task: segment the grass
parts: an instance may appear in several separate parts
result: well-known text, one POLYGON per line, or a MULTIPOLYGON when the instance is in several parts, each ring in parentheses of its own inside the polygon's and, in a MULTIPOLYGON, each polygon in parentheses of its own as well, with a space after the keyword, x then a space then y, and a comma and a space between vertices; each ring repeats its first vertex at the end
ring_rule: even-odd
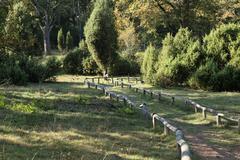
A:
MULTIPOLYGON (((153 99, 149 96, 144 96, 143 94, 135 92, 126 88, 114 87, 113 90, 119 93, 121 93, 129 96, 132 100, 136 102, 140 105, 142 103, 147 103, 150 108, 151 112, 159 113, 162 116, 168 119, 179 128, 183 129, 185 133, 191 134, 195 136, 200 136, 208 144, 214 146, 218 148, 224 148, 230 151, 234 151, 239 147, 240 141, 240 136, 237 132, 236 126, 232 127, 227 124, 220 127, 216 127, 215 117, 208 115, 207 119, 203 119, 201 113, 194 113, 194 110, 190 107, 186 107, 183 101, 177 100, 173 106, 170 100, 164 99, 160 101, 153 99)), ((188 95, 192 95, 194 93, 193 89, 189 94, 189 89, 165 89, 163 90, 173 95, 180 95, 184 96, 188 95)), ((235 103, 239 102, 238 106, 237 104, 229 110, 234 111, 239 111, 239 107, 240 103, 239 97, 231 97, 235 103)), ((234 95, 239 93, 214 93, 214 97, 217 99, 221 99, 223 95, 234 95)), ((201 97, 206 93, 213 96, 211 92, 194 91, 198 93, 196 97, 201 97)), ((154 90, 160 90, 155 88, 145 85, 138 84, 138 87, 145 88, 150 88, 154 90)), ((213 104, 215 101, 208 97, 207 98, 206 102, 213 104)), ((228 102, 221 101, 221 106, 228 105, 228 102)), ((205 103, 204 99, 199 98, 198 101, 205 103)), ((215 108, 221 108, 219 105, 215 108)))
POLYGON ((93 89, 88 89, 81 83, 85 77, 65 76, 59 76, 56 83, 30 84, 24 87, 9 86, 0 88, 1 95, 0 106, 0 160, 41 160, 45 159, 56 160, 73 160, 114 159, 165 160, 177 159, 175 137, 171 136, 165 137, 160 127, 153 131, 151 128, 151 121, 146 120, 141 114, 124 106, 117 104, 113 101, 111 102, 98 91, 93 89))

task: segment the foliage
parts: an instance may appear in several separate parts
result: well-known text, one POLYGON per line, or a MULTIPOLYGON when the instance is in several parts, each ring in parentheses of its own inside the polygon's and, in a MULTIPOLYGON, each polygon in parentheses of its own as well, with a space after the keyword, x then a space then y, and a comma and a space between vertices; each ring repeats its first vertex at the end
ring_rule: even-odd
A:
POLYGON ((29 9, 27 5, 22 1, 21 1, 13 4, 13 5, 10 9, 6 18, 5 27, 5 34, 7 42, 7 46, 13 50, 19 52, 34 52, 39 51, 39 47, 37 35, 31 34, 37 31, 38 33, 37 25, 34 21, 34 18, 29 11, 29 9))
POLYGON ((209 90, 222 91, 236 90, 240 90, 239 84, 240 78, 239 74, 240 68, 239 62, 240 58, 240 29, 239 25, 235 24, 228 24, 226 25, 222 25, 214 30, 212 30, 210 34, 205 36, 203 46, 206 59, 206 64, 199 68, 197 72, 193 76, 189 82, 190 86, 209 90), (208 60, 211 59, 211 62, 208 60))
POLYGON ((199 41, 194 39, 191 32, 186 28, 181 28, 178 32, 174 37, 172 35, 168 34, 164 40, 163 42, 163 46, 161 50, 157 65, 156 83, 164 85, 174 85, 181 83, 185 83, 188 79, 195 71, 199 65, 200 64, 201 56, 201 46, 199 41))
POLYGON ((62 68, 62 62, 55 57, 51 57, 50 60, 49 58, 46 64, 46 70, 45 79, 51 78, 53 76, 61 72, 62 68))
POLYGON ((145 54, 144 56, 143 63, 141 69, 141 71, 143 75, 144 80, 150 83, 154 82, 154 79, 156 71, 156 63, 158 59, 159 50, 158 50, 154 47, 151 45, 149 45, 144 54, 145 54))
POLYGON ((71 50, 73 47, 73 39, 70 31, 68 31, 66 37, 66 48, 67 50, 71 50))
POLYGON ((65 47, 64 44, 64 35, 62 27, 58 32, 58 38, 57 36, 58 43, 58 47, 59 51, 63 51, 65 47))
POLYGON ((75 49, 74 50, 69 52, 65 58, 63 62, 63 67, 65 72, 71 74, 83 74, 83 67, 82 62, 85 57, 87 57, 87 55, 83 53, 80 49, 77 48, 75 49))
POLYGON ((85 27, 85 32, 86 40, 88 47, 89 50, 97 64, 102 71, 108 72, 111 68, 117 56, 116 50, 117 48, 117 33, 115 29, 113 10, 113 8, 112 10, 113 5, 111 0, 99 0, 95 2, 94 8, 90 17, 85 27))
POLYGON ((86 75, 95 75, 99 73, 100 73, 100 71, 95 61, 92 56, 87 56, 89 57, 84 58, 82 62, 83 70, 83 74, 86 75))
POLYGON ((140 72, 140 68, 137 62, 133 59, 129 57, 119 56, 117 60, 116 59, 116 63, 113 66, 113 67, 110 71, 112 75, 117 76, 135 75, 138 75, 140 72))

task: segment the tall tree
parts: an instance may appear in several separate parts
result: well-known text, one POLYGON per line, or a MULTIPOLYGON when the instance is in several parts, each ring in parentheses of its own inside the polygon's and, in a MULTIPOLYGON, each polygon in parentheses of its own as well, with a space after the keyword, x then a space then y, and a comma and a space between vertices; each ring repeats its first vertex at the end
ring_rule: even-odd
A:
POLYGON ((39 23, 41 29, 43 34, 44 46, 44 52, 45 54, 50 53, 51 49, 50 34, 55 24, 56 19, 59 7, 61 3, 61 1, 59 0, 31 0, 33 6, 36 12, 36 13, 39 23))
POLYGON ((109 73, 109 71, 112 67, 114 61, 117 57, 116 48, 117 50, 117 33, 115 29, 115 21, 113 13, 113 4, 112 0, 97 0, 94 6, 94 8, 92 13, 85 27, 85 32, 86 40, 89 50, 96 62, 99 67, 100 67, 104 74, 109 73))

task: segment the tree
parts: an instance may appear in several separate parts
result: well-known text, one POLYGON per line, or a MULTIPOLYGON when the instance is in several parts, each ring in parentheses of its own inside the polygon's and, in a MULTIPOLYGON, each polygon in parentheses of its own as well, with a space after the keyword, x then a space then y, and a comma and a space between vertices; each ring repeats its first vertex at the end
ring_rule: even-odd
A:
POLYGON ((7 47, 10 48, 15 51, 22 52, 29 52, 33 51, 37 43, 37 39, 36 35, 32 34, 37 30, 37 25, 34 21, 34 17, 32 16, 26 3, 22 1, 18 2, 15 2, 10 8, 7 15, 5 25, 5 31, 4 35, 7 41, 7 47))
POLYGON ((33 6, 35 10, 37 18, 38 18, 39 24, 43 34, 44 46, 44 52, 45 54, 50 53, 51 49, 50 36, 50 34, 55 24, 56 19, 58 11, 60 4, 60 0, 31 0, 33 6))
POLYGON ((58 42, 58 47, 59 51, 63 51, 64 49, 64 36, 63 29, 61 28, 58 33, 58 40, 57 38, 58 42))
POLYGON ((112 5, 113 5, 111 0, 97 0, 95 3, 93 11, 85 27, 85 30, 86 42, 88 46, 89 50, 96 62, 99 67, 103 72, 104 73, 108 73, 111 68, 112 70, 112 66, 114 62, 114 61, 117 57, 116 48, 117 50, 117 33, 115 29, 115 27, 113 11, 112 5))
POLYGON ((147 49, 146 49, 142 66, 142 68, 141 68, 144 80, 145 80, 150 83, 153 83, 154 81, 154 79, 156 71, 156 63, 158 59, 158 57, 159 51, 154 47, 150 44, 147 49))
POLYGON ((66 46, 67 50, 69 50, 73 48, 73 39, 70 31, 67 32, 66 41, 66 46))

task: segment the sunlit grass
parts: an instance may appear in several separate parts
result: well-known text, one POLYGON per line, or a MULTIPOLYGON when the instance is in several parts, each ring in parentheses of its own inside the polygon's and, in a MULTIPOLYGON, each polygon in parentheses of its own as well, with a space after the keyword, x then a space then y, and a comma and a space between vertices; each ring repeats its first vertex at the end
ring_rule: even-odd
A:
POLYGON ((87 89, 82 83, 85 77, 81 77, 73 80, 71 76, 64 76, 56 83, 30 84, 26 87, 20 87, 12 86, 0 88, 1 94, 3 98, 0 102, 4 104, 0 109, 0 159, 5 160, 39 159, 62 160, 77 160, 81 159, 85 160, 102 159, 117 159, 160 160, 173 160, 177 158, 175 139, 174 135, 165 137, 162 128, 158 127, 156 131, 151 128, 151 121, 146 120, 139 112, 133 109, 120 105, 113 101, 112 102, 100 92, 94 89, 87 89), (23 109, 28 108, 29 110, 23 109))

